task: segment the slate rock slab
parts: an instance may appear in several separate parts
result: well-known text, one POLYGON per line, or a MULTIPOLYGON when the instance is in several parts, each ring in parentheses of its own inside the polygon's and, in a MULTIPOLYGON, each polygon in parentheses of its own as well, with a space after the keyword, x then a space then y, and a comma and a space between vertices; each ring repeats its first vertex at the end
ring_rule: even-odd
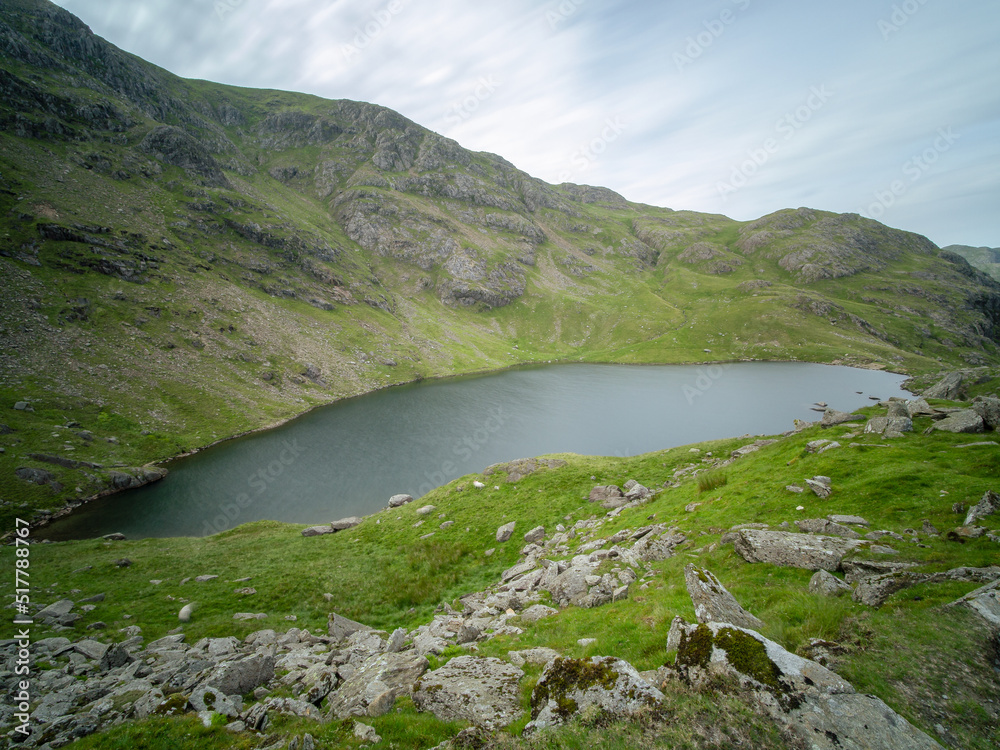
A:
POLYGON ((994 514, 1000 511, 1000 494, 993 491, 987 491, 979 502, 969 510, 963 525, 968 526, 974 525, 978 521, 986 517, 994 514))
POLYGON ((390 711, 397 697, 412 692, 414 685, 430 666, 428 660, 422 656, 410 652, 379 654, 368 658, 328 699, 329 713, 339 719, 366 716, 371 717, 383 715, 390 711))
POLYGON ((792 654, 776 643, 751 630, 718 623, 690 626, 677 618, 670 629, 674 639, 679 642, 675 664, 682 679, 695 685, 702 684, 716 674, 735 678, 755 695, 765 713, 801 737, 812 750, 894 750, 901 748, 920 750, 940 750, 940 745, 874 696, 858 694, 849 682, 816 662, 792 654))
POLYGON ((749 563, 769 563, 783 567, 794 567, 812 570, 823 570, 833 571, 839 569, 845 556, 866 542, 827 536, 751 529, 742 529, 734 541, 735 550, 749 563))
POLYGON ((697 567, 689 563, 685 568, 685 580, 688 592, 694 605, 698 622, 723 622, 753 629, 764 628, 764 623, 743 608, 733 596, 711 572, 697 567))

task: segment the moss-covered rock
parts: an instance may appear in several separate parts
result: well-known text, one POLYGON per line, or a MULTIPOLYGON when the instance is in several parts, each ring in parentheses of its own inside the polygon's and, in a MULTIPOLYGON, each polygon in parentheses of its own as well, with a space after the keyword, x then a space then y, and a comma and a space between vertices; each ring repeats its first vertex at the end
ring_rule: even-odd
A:
POLYGON ((532 694, 531 702, 532 720, 526 727, 528 731, 563 723, 578 713, 593 713, 623 717, 659 703, 663 698, 662 693, 650 684, 627 662, 611 657, 594 657, 589 660, 562 658, 553 660, 544 671, 532 694))

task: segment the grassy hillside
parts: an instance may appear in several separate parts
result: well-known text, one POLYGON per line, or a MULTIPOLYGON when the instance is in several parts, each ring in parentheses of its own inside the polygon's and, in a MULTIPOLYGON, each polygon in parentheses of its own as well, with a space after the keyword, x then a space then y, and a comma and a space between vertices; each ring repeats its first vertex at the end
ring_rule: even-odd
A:
POLYGON ((952 252, 966 259, 971 265, 989 275, 996 280, 1000 280, 1000 248, 978 247, 959 245, 949 245, 942 250, 952 252))
POLYGON ((0 8, 0 425, 0 519, 5 527, 15 513, 35 515, 113 488, 124 472, 298 414, 314 405, 419 378, 487 370, 534 361, 691 362, 712 360, 785 359, 846 363, 920 373, 958 364, 995 364, 1000 327, 1000 287, 923 238, 860 217, 803 209, 782 211, 753 222, 631 203, 607 189, 535 180, 496 155, 470 152, 386 109, 374 105, 180 79, 104 42, 72 15, 43 0, 11 0, 0 8), (14 476, 17 469, 44 471, 38 485, 14 476))
MULTIPOLYGON (((859 433, 859 425, 807 429, 720 467, 747 439, 719 441, 622 459, 562 455, 565 466, 540 470, 511 483, 502 474, 466 476, 430 493, 424 500, 438 509, 419 527, 415 504, 374 514, 354 529, 330 536, 302 538, 299 526, 260 521, 204 539, 95 540, 31 546, 33 599, 39 602, 107 593, 107 598, 74 625, 74 635, 101 619, 114 639, 118 628, 138 624, 148 642, 174 629, 182 602, 197 601, 194 620, 182 627, 190 643, 204 636, 244 635, 261 627, 285 628, 284 616, 296 615, 296 626, 323 633, 330 610, 388 631, 427 622, 436 609, 491 584, 520 559, 521 534, 538 524, 553 529, 606 514, 586 497, 594 484, 621 484, 631 477, 661 491, 651 502, 607 519, 595 538, 656 522, 678 527, 688 538, 673 558, 654 564, 655 577, 633 584, 628 599, 594 609, 567 608, 537 623, 517 623, 525 633, 480 643, 478 654, 507 659, 507 651, 545 645, 570 656, 613 655, 649 670, 673 659, 664 642, 673 616, 695 620, 682 569, 691 561, 712 571, 749 611, 765 621, 764 634, 793 651, 809 654, 812 638, 832 642, 832 666, 863 692, 873 693, 949 747, 988 748, 998 743, 996 643, 987 627, 967 610, 940 608, 981 584, 959 582, 927 584, 899 592, 877 611, 844 597, 829 599, 807 592, 811 571, 745 563, 720 536, 736 523, 779 524, 836 513, 862 515, 872 526, 904 535, 904 541, 885 541, 899 552, 892 560, 916 562, 921 573, 996 564, 998 544, 987 536, 958 541, 947 534, 965 518, 952 507, 974 505, 1000 474, 1000 447, 976 435, 920 434, 931 420, 916 419, 915 432, 895 441, 859 433), (784 489, 816 474, 832 477, 834 493, 826 500, 784 489), (820 454, 807 451, 808 442, 821 438, 839 441, 843 447, 820 454), (517 530, 509 543, 497 545, 496 528, 514 519, 517 530), (233 622, 237 610, 268 613, 264 623, 233 622), (220 576, 204 584, 181 580, 204 573, 220 576), (234 587, 249 585, 257 591, 252 597, 234 593, 234 587), (122 569, 113 563, 124 556, 133 564, 122 569), (576 643, 581 637, 597 639, 585 648, 576 643), (941 533, 934 536, 924 528, 925 519, 941 533)), ((577 747, 587 738, 606 747, 647 747, 655 738, 687 747, 716 747, 741 737, 752 746, 782 746, 765 721, 749 718, 738 694, 692 694, 679 688, 668 697, 668 712, 678 719, 612 727, 576 726, 534 743, 547 747, 577 747)), ((237 740, 223 729, 198 729, 191 719, 156 719, 82 741, 80 747, 124 747, 127 742, 198 743, 200 747, 226 747, 237 740)), ((461 727, 437 723, 402 700, 396 713, 371 721, 381 735, 400 747, 427 747, 452 735, 461 727)), ((350 722, 322 725, 278 724, 276 733, 309 731, 320 740, 351 746, 350 722)), ((522 746, 517 733, 522 720, 500 744, 522 746)), ((1000 516, 983 520, 993 535, 1000 533, 1000 516)), ((526 697, 539 674, 536 668, 521 686, 526 697)), ((466 651, 453 646, 436 663, 466 651)), ((586 538, 570 541, 571 555, 586 538)))

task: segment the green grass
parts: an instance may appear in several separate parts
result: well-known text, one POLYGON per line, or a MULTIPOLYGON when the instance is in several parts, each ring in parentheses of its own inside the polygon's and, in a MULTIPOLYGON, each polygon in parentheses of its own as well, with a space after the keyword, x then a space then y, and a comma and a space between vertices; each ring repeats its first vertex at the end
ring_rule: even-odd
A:
POLYGON ((702 493, 706 492, 710 492, 725 486, 728 482, 728 478, 726 474, 720 471, 715 471, 698 475, 697 479, 698 491, 702 493))

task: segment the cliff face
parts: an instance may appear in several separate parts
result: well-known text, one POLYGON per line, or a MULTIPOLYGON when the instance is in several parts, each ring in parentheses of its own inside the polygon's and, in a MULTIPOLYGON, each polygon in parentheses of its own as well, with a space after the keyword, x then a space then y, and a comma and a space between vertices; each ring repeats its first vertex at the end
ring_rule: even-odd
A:
MULTIPOLYGON (((158 187, 198 193, 197 188, 221 190, 232 214, 264 209, 270 191, 292 190, 333 219, 348 245, 356 244, 374 258, 390 259, 431 274, 426 282, 446 304, 501 307, 524 295, 539 245, 570 245, 564 262, 578 278, 589 274, 581 253, 607 259, 621 273, 685 263, 711 274, 727 275, 750 262, 768 261, 768 274, 802 285, 884 269, 913 255, 933 257, 936 248, 926 239, 850 215, 838 216, 805 209, 779 212, 748 224, 636 205, 606 189, 572 185, 552 186, 533 178, 496 155, 472 153, 389 110, 369 104, 243 90, 184 81, 107 44, 71 13, 41 0, 17 0, 0 11, 2 122, 5 132, 21 139, 66 144, 91 168, 116 181, 152 180, 158 187), (732 242, 710 241, 733 229, 732 242)), ((200 224, 201 234, 230 230, 259 245, 302 244, 296 217, 280 216, 279 223, 246 233, 238 217, 219 223, 199 215, 213 214, 212 201, 188 203, 188 219, 200 224), (269 244, 251 236, 262 232, 276 239, 269 244)))

